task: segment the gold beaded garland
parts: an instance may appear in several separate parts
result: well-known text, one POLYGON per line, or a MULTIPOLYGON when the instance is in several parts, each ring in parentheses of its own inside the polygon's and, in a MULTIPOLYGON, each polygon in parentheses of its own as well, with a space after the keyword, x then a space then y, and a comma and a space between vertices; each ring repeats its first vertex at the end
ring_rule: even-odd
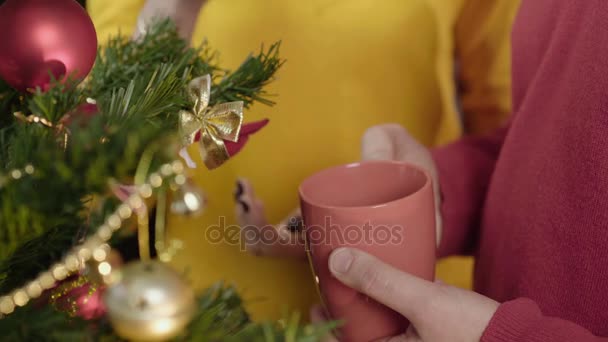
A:
MULTIPOLYGON (((160 173, 156 172, 149 175, 148 182, 142 185, 137 193, 130 196, 127 201, 118 207, 113 214, 109 215, 103 224, 97 229, 97 233, 88 238, 81 244, 76 246, 59 262, 55 264, 47 271, 41 273, 33 280, 21 288, 13 290, 10 294, 0 295, 0 317, 13 313, 16 306, 24 306, 32 299, 39 297, 43 291, 51 288, 59 281, 66 279, 69 273, 79 269, 93 257, 98 263, 97 271, 103 276, 111 275, 112 265, 106 261, 110 253, 103 248, 106 241, 110 239, 113 233, 121 227, 124 220, 130 218, 133 212, 141 208, 144 204, 144 198, 152 197, 152 192, 147 189, 158 188, 163 185, 163 177, 181 176, 185 168, 181 162, 177 160, 169 164, 165 164, 160 167, 160 173)), ((32 175, 35 171, 34 166, 28 165, 22 169, 15 169, 8 172, 8 176, 0 176, 0 189, 9 181, 21 179, 25 175, 32 175)))
POLYGON ((26 291, 30 298, 38 298, 42 293, 42 288, 38 281, 32 281, 27 287, 26 291))
POLYGON ((0 312, 3 314, 9 314, 13 312, 15 308, 15 305, 12 299, 8 296, 3 296, 5 297, 0 298, 0 312))
POLYGON ((4 187, 8 182, 12 180, 13 181, 19 180, 25 175, 29 176, 34 174, 35 170, 34 166, 30 164, 28 164, 28 165, 21 169, 15 169, 11 170, 6 174, 8 175, 0 175, 0 188, 4 187))

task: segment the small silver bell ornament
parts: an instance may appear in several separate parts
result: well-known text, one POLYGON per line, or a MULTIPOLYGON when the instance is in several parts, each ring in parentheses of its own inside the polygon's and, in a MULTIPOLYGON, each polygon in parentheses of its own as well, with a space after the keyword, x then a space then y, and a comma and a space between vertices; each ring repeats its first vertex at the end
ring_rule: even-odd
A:
POLYGON ((205 197, 201 190, 190 181, 185 181, 184 183, 178 186, 172 197, 171 208, 171 213, 184 216, 198 216, 204 211, 206 204, 205 197))

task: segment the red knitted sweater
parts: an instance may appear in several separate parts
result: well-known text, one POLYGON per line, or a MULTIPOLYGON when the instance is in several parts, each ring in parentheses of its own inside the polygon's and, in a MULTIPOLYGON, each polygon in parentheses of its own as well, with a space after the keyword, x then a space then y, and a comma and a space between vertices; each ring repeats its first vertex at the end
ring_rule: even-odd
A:
POLYGON ((513 31, 513 78, 514 114, 509 126, 490 138, 466 139, 433 152, 439 168, 443 194, 444 236, 440 250, 442 255, 470 253, 476 255, 475 286, 477 291, 503 303, 491 321, 482 338, 483 342, 503 342, 608 341, 608 0, 524 0, 513 31))

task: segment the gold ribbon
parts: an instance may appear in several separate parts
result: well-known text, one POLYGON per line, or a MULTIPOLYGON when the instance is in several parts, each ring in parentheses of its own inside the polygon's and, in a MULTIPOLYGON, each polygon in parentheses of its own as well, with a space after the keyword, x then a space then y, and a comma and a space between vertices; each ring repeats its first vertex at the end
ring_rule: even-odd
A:
POLYGON ((194 104, 193 109, 189 111, 184 110, 180 111, 180 127, 183 143, 187 146, 195 142, 198 133, 200 132, 200 152, 203 160, 208 169, 213 169, 219 167, 230 158, 224 140, 234 142, 238 141, 240 131, 243 120, 243 111, 244 105, 242 101, 223 103, 217 105, 209 108, 209 103, 211 91, 211 79, 210 74, 193 79, 188 86, 188 92, 190 97, 194 104))
MULTIPOLYGON (((52 122, 46 119, 32 114, 32 115, 27 116, 25 115, 21 112, 16 112, 15 111, 14 116, 21 121, 27 123, 38 123, 46 127, 51 128, 55 127, 52 122)), ((63 129, 63 128, 58 126, 57 128, 58 130, 63 129)))
POLYGON ((55 125, 50 121, 46 119, 33 114, 28 116, 25 115, 21 112, 15 112, 13 115, 19 120, 26 123, 30 123, 40 124, 45 127, 54 129, 58 135, 63 134, 63 140, 62 142, 64 150, 67 148, 69 132, 66 127, 63 123, 63 119, 59 124, 55 125))

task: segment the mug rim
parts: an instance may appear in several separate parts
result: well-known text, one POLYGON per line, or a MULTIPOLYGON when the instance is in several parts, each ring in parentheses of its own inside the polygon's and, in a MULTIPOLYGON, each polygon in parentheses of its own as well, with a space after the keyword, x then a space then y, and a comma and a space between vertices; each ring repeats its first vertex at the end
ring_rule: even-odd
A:
POLYGON ((413 197, 423 191, 432 181, 430 173, 421 167, 409 162, 393 160, 372 160, 368 161, 361 161, 334 166, 318 171, 301 182, 298 188, 298 192, 301 200, 309 204, 322 209, 357 210, 365 208, 379 208, 391 205, 397 202, 413 197), (370 164, 376 164, 406 166, 421 172, 424 176, 424 182, 417 190, 406 196, 389 201, 373 205, 349 206, 328 205, 316 203, 318 201, 312 201, 309 197, 304 194, 303 187, 306 182, 311 178, 320 173, 323 173, 338 169, 358 167, 370 164))

